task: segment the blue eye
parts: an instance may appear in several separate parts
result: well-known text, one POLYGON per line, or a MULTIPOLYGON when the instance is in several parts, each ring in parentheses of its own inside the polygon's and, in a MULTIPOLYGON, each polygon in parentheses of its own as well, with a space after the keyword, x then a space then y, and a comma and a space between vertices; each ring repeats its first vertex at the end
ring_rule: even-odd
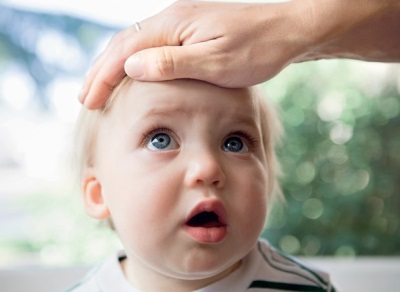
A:
POLYGON ((158 133, 153 136, 150 139, 146 146, 151 150, 160 151, 166 151, 174 149, 176 149, 178 146, 175 140, 169 135, 165 133, 158 133))
POLYGON ((248 147, 245 142, 243 142, 241 138, 234 136, 232 137, 228 137, 224 142, 222 147, 224 151, 229 152, 233 152, 238 153, 247 152, 249 151, 248 147))

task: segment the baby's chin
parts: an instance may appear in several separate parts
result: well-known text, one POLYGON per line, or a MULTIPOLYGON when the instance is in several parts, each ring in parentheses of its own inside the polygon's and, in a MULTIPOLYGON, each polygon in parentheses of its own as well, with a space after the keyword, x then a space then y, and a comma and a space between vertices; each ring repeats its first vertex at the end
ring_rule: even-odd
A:
POLYGON ((241 260, 240 260, 232 264, 221 264, 220 266, 206 267, 207 266, 193 268, 187 271, 175 274, 173 273, 167 276, 184 281, 195 281, 202 282, 205 284, 197 288, 205 287, 203 286, 209 285, 227 276, 236 270, 241 266, 241 260))

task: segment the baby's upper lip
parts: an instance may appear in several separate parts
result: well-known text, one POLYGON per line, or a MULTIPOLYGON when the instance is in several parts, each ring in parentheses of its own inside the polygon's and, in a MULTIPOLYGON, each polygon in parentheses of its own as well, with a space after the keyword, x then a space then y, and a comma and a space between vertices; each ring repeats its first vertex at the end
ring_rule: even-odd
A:
POLYGON ((227 212, 223 204, 220 200, 216 200, 214 199, 212 200, 204 200, 199 203, 191 210, 189 214, 186 218, 185 224, 189 224, 194 217, 199 214, 204 212, 213 213, 218 217, 218 223, 222 226, 226 226, 227 224, 227 212))

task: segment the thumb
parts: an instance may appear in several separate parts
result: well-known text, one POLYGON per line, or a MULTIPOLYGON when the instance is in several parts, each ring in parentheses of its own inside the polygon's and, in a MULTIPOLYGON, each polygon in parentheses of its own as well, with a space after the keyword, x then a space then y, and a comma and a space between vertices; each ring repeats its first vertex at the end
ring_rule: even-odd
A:
POLYGON ((144 81, 159 81, 183 78, 188 78, 205 80, 210 78, 209 69, 207 69, 210 61, 211 52, 207 52, 208 48, 199 44, 192 44, 194 45, 180 46, 170 46, 151 48, 140 51, 128 58, 125 64, 125 70, 127 75, 134 79, 144 81))

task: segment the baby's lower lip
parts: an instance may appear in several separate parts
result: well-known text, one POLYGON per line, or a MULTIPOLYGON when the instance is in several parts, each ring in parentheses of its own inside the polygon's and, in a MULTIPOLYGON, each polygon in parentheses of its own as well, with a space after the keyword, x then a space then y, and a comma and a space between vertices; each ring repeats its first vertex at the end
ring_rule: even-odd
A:
POLYGON ((227 229, 225 225, 224 226, 212 227, 202 227, 204 226, 199 227, 197 226, 195 227, 187 225, 184 225, 184 229, 192 238, 201 243, 218 243, 222 241, 225 237, 227 233, 227 229))

